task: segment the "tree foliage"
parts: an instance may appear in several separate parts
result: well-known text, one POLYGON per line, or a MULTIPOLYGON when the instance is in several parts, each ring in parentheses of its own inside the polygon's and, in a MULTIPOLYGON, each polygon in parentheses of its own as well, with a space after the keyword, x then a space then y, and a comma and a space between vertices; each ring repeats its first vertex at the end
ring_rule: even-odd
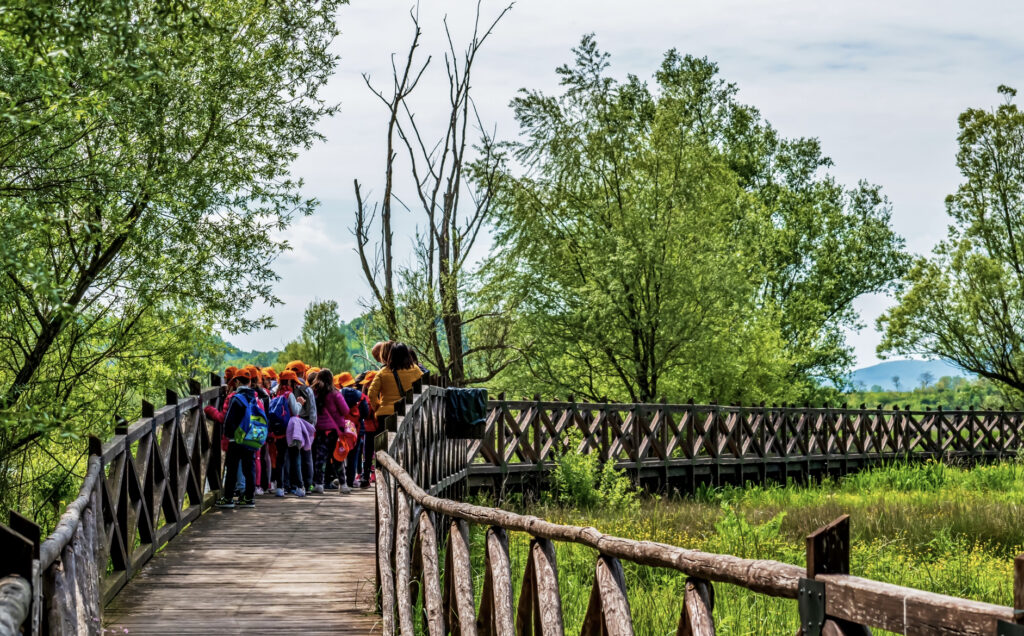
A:
POLYGON ((338 304, 331 300, 315 300, 306 307, 300 342, 306 357, 301 358, 306 362, 315 366, 332 369, 336 373, 349 369, 351 362, 348 353, 343 325, 338 312, 338 304))
POLYGON ((494 294, 516 305, 517 339, 528 352, 514 375, 516 385, 531 382, 537 388, 647 402, 663 395, 725 400, 792 399, 812 391, 821 378, 842 379, 853 360, 842 333, 858 323, 852 301, 861 294, 886 290, 903 268, 902 240, 889 229, 889 205, 875 185, 841 186, 826 171, 831 164, 815 139, 782 139, 754 108, 737 102, 735 87, 721 79, 713 62, 669 51, 655 76, 656 89, 632 74, 620 82, 608 75, 609 58, 588 35, 575 50, 575 63, 558 68, 563 90, 558 96, 523 90, 513 102, 522 140, 508 144, 517 164, 507 166, 495 219, 497 251, 487 273, 494 294))
POLYGON ((4 272, 0 282, 0 398, 5 424, 0 459, 47 436, 101 432, 111 416, 150 391, 174 384, 214 346, 210 336, 216 327, 238 332, 269 323, 248 313, 257 301, 273 305, 271 261, 288 245, 267 239, 270 230, 284 227, 293 215, 309 213, 316 202, 303 198, 287 170, 299 150, 319 138, 313 124, 336 109, 318 95, 336 61, 326 48, 337 32, 334 14, 340 0, 311 2, 100 0, 93 2, 11 2, 0 11, 0 256, 4 272))
POLYGON ((960 114, 957 163, 964 180, 955 193, 946 198, 946 210, 953 221, 946 238, 933 249, 931 257, 917 257, 906 277, 906 287, 897 295, 897 304, 878 320, 885 337, 879 347, 879 353, 915 354, 943 358, 966 370, 997 382, 1017 392, 1024 391, 1024 204, 1024 115, 1012 101, 1016 91, 1007 87, 999 87, 1006 101, 993 110, 971 108, 960 114))

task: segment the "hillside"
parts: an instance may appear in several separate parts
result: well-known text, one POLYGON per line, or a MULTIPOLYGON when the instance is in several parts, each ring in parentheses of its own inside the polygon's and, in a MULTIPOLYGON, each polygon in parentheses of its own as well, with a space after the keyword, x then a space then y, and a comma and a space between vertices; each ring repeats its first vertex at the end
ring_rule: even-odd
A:
POLYGON ((973 374, 968 373, 942 360, 894 360, 855 370, 851 376, 853 384, 856 388, 869 389, 876 385, 887 391, 897 390, 894 381, 895 376, 899 378, 899 389, 906 390, 922 385, 921 376, 926 373, 930 374, 933 382, 944 376, 974 378, 973 374))

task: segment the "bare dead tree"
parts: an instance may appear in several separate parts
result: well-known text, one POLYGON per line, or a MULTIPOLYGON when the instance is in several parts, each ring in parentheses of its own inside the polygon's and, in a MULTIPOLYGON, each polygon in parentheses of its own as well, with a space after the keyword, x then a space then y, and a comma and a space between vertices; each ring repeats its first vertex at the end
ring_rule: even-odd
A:
MULTIPOLYGON (((390 210, 395 162, 394 137, 396 133, 406 151, 425 227, 417 239, 418 271, 404 273, 410 300, 421 311, 411 311, 408 302, 405 308, 409 320, 420 320, 419 328, 409 324, 402 332, 416 332, 420 351, 443 379, 456 386, 486 382, 510 364, 513 353, 507 344, 508 326, 502 324, 502 312, 476 306, 473 315, 466 315, 465 299, 468 259, 477 240, 488 221, 501 173, 502 153, 492 134, 487 135, 471 95, 471 78, 477 53, 512 6, 508 5, 484 28, 481 24, 481 3, 477 2, 472 38, 462 52, 457 51, 447 19, 443 20, 448 48, 443 58, 449 87, 447 121, 435 142, 429 144, 407 99, 431 61, 429 57, 421 66, 414 60, 421 32, 417 10, 409 12, 416 30, 402 71, 393 64, 393 91, 389 97, 370 86, 389 110, 388 147, 384 199, 381 204, 380 247, 372 260, 367 255, 371 232, 367 229, 373 222, 376 208, 368 213, 356 184, 357 204, 356 235, 364 272, 388 323, 388 307, 394 308, 394 291, 389 297, 387 285, 392 284, 390 210), (485 341, 467 342, 466 328, 471 324, 485 341), (471 357, 477 361, 470 374, 466 363, 471 357), (384 290, 376 280, 380 271, 384 272, 384 290)), ((400 323, 394 309, 396 327, 400 323)))
POLYGON ((392 56, 393 88, 390 97, 372 85, 369 75, 364 73, 362 78, 368 87, 387 107, 389 114, 387 133, 384 194, 379 204, 379 225, 375 233, 378 208, 376 204, 369 210, 363 199, 358 179, 354 180, 354 187, 357 204, 354 232, 363 272, 383 316, 388 337, 396 340, 399 336, 394 278, 392 215, 392 203, 394 199, 394 172, 397 155, 395 148, 395 137, 406 98, 412 93, 430 63, 430 56, 416 71, 414 58, 422 32, 419 26, 417 6, 410 13, 415 29, 404 67, 400 73, 397 67, 395 56, 392 56), (380 240, 375 243, 372 255, 369 248, 372 234, 378 234, 380 240))

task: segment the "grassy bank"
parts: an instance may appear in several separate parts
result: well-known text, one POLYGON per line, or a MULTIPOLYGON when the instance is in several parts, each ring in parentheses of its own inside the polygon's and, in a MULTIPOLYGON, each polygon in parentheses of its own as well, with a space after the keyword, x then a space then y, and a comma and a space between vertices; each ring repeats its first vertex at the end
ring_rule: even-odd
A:
MULTIPOLYGON (((594 526, 606 533, 635 539, 657 541, 705 551, 804 565, 804 536, 845 512, 852 515, 851 571, 855 575, 941 593, 1005 605, 1012 604, 1012 558, 1024 549, 1024 463, 1007 462, 965 470, 934 463, 915 466, 893 466, 849 476, 839 481, 806 486, 733 488, 703 492, 698 500, 649 500, 626 510, 583 509, 544 504, 519 507, 521 512, 534 514, 558 523, 594 526)), ((667 570, 624 564, 630 601, 637 634, 674 634, 681 608, 685 576, 667 570)), ((729 585, 717 584, 715 614, 719 634, 794 634, 798 625, 796 601, 774 599, 729 585)), ((578 633, 586 608, 597 554, 581 546, 558 544, 557 555, 567 633, 578 633)), ((530 537, 512 532, 510 542, 516 597, 530 537)), ((472 536, 477 595, 482 587, 484 529, 474 528, 472 536)))

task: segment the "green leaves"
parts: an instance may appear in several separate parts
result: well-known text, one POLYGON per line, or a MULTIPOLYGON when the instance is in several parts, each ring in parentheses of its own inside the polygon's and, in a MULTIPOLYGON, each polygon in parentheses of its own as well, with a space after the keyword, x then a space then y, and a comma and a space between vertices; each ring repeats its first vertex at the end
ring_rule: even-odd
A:
POLYGON ((301 359, 309 364, 330 369, 336 374, 349 370, 351 365, 342 323, 339 315, 337 302, 315 300, 306 307, 300 340, 301 348, 305 354, 301 359))
MULTIPOLYGON (((342 0, 266 3, 259 0, 98 0, 81 3, 14 2, 0 10, 0 223, 0 304, 9 309, 0 316, 0 405, 48 422, 64 403, 82 403, 83 409, 60 421, 60 431, 101 432, 114 412, 132 413, 126 406, 179 381, 198 366, 215 328, 237 332, 268 324, 270 319, 250 313, 257 304, 274 305, 272 261, 287 247, 271 235, 314 207, 287 172, 298 151, 320 138, 314 123, 337 110, 319 95, 337 60, 327 47, 337 32, 335 13, 342 0), (110 400, 85 400, 97 392, 111 392, 110 400)), ((17 425, 0 445, 0 458, 52 429, 17 425)))
POLYGON ((587 35, 575 52, 575 65, 558 68, 565 91, 555 97, 524 89, 512 103, 524 140, 510 145, 524 172, 508 169, 498 208, 495 237, 499 250, 488 266, 490 286, 517 300, 519 340, 529 352, 508 387, 629 400, 650 401, 666 394, 674 399, 790 400, 810 394, 823 376, 841 381, 852 360, 842 332, 857 323, 852 301, 862 293, 884 291, 906 265, 901 240, 889 227, 889 206, 877 187, 864 183, 847 190, 823 172, 831 163, 814 139, 782 140, 754 109, 736 101, 736 87, 722 80, 713 62, 669 51, 655 77, 655 89, 633 75, 620 83, 607 76, 608 58, 587 35))
POLYGON ((936 246, 930 258, 918 258, 906 276, 905 286, 897 298, 899 304, 881 317, 878 324, 886 333, 878 351, 941 357, 1018 392, 1024 390, 1024 374, 1021 370, 1024 355, 1024 211, 1024 116, 1011 101, 1016 91, 1004 86, 998 90, 1008 101, 991 110, 968 109, 960 115, 957 164, 965 181, 946 199, 946 209, 953 221, 946 240, 936 246))

